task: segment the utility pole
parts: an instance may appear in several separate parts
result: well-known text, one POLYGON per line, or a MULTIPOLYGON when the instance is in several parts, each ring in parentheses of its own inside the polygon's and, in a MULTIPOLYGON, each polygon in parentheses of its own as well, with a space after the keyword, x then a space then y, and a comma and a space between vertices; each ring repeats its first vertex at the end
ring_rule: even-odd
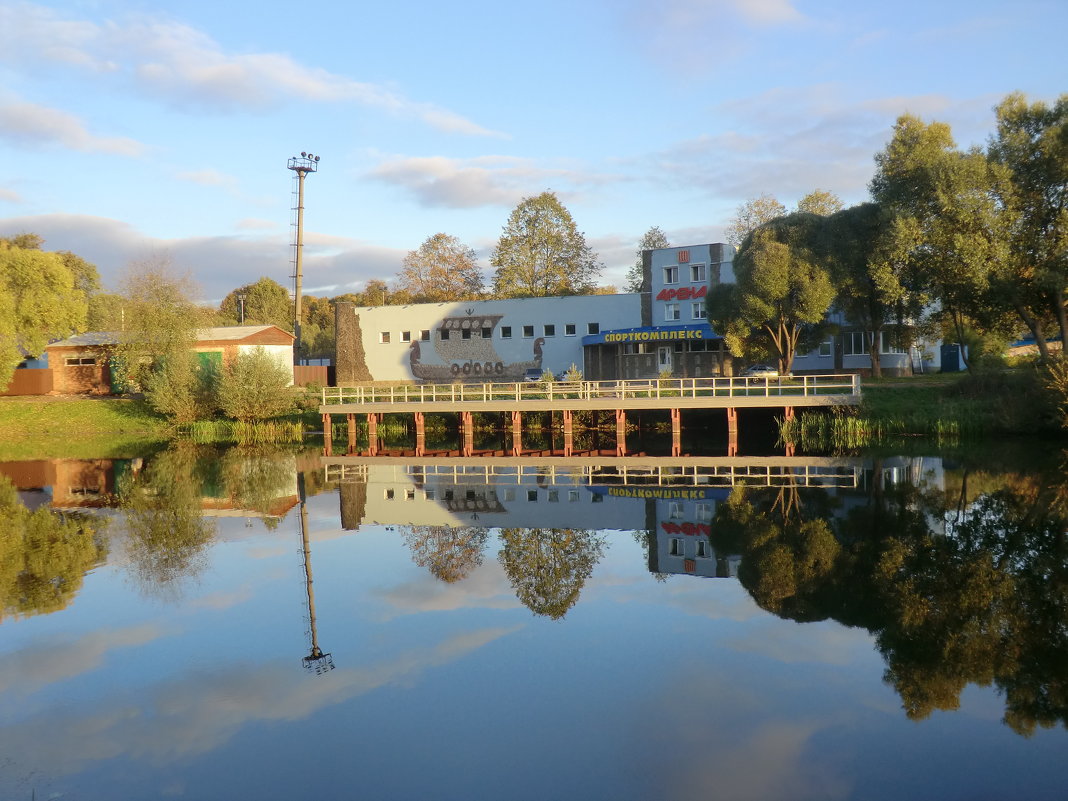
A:
POLYGON ((294 255, 294 355, 295 363, 299 363, 301 343, 302 270, 304 191, 304 181, 307 174, 316 172, 320 157, 308 152, 302 152, 299 157, 291 157, 288 162, 288 169, 294 171, 298 183, 296 213, 294 255))

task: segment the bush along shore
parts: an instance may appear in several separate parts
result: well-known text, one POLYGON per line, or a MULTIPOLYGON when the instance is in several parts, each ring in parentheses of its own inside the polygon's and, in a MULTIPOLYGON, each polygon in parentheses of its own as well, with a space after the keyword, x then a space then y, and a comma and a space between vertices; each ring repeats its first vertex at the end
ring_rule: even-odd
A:
POLYGON ((1056 388, 1055 372, 1045 368, 1026 367, 1017 369, 948 376, 944 375, 881 381, 866 381, 863 386, 863 399, 860 407, 800 412, 793 420, 783 420, 780 424, 781 439, 810 451, 842 451, 919 437, 947 443, 1001 436, 1049 435, 1068 437, 1068 425, 1061 410, 1063 403, 1056 388))

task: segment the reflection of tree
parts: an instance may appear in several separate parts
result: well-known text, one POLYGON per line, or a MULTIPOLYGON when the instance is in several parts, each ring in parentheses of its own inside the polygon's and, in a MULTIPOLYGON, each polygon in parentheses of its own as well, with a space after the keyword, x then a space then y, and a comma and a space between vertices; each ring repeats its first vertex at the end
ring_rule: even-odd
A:
POLYGON ((412 554, 413 561, 421 567, 427 568, 432 575, 444 582, 452 583, 463 579, 482 563, 483 551, 488 535, 487 529, 477 527, 411 526, 404 531, 404 539, 412 554))
POLYGON ((295 468, 292 454, 281 449, 256 445, 256 447, 235 447, 227 449, 219 458, 219 471, 225 492, 236 507, 261 514, 265 526, 271 531, 278 526, 280 519, 271 513, 279 498, 294 494, 295 468))
POLYGON ((58 513, 43 507, 31 512, 19 501, 16 491, 6 478, 0 478, 0 620, 11 614, 22 616, 53 612, 65 608, 81 588, 84 575, 90 568, 103 562, 109 550, 100 530, 107 520, 77 513, 58 513))
POLYGON ((520 601, 534 613, 557 619, 562 618, 577 601, 582 588, 603 553, 604 538, 593 531, 570 529, 502 529, 500 534, 503 545, 499 558, 520 601))
POLYGON ((214 535, 214 521, 202 516, 201 499, 207 471, 214 456, 207 449, 183 443, 157 455, 139 475, 126 478, 119 487, 129 536, 127 548, 135 576, 145 591, 162 594, 175 592, 179 580, 197 574, 203 567, 203 549, 214 535))
POLYGON ((715 546, 742 554, 741 581, 763 607, 781 616, 804 621, 829 617, 848 625, 862 625, 874 633, 887 666, 885 680, 897 689, 909 718, 924 719, 935 709, 956 709, 961 691, 970 683, 998 686, 1006 700, 1005 721, 1022 734, 1068 721, 1068 519, 1063 502, 1065 482, 1009 475, 997 485, 988 474, 949 482, 951 492, 903 486, 883 490, 878 480, 867 504, 840 516, 801 522, 775 515, 775 499, 767 492, 736 493, 719 509, 713 530, 715 546))

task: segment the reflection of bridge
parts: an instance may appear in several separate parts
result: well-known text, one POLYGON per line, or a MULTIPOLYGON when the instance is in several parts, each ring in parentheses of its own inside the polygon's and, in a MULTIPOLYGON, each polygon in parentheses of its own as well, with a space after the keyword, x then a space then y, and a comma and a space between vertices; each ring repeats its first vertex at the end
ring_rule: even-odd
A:
POLYGON ((411 457, 372 457, 347 456, 323 458, 327 481, 367 481, 370 468, 375 467, 375 478, 401 481, 413 476, 458 484, 508 485, 525 483, 535 479, 546 484, 607 486, 645 488, 723 488, 742 484, 757 487, 824 487, 855 488, 861 486, 865 462, 860 458, 773 457, 725 457, 636 459, 623 457, 570 457, 554 459, 550 462, 534 462, 524 457, 427 457, 414 464, 411 457))
POLYGON ((617 456, 626 456, 626 413, 647 410, 670 411, 673 456, 681 455, 681 411, 719 409, 726 412, 729 456, 737 453, 739 408, 782 408, 787 419, 793 416, 796 407, 827 407, 859 404, 861 393, 859 375, 816 375, 778 378, 680 378, 631 381, 602 381, 371 386, 323 388, 321 411, 326 436, 324 441, 326 456, 332 455, 331 426, 333 414, 347 416, 349 453, 356 452, 356 414, 366 415, 368 434, 367 455, 378 454, 377 424, 383 414, 413 414, 416 439, 414 456, 425 456, 425 413, 458 413, 463 456, 474 454, 473 413, 501 413, 511 417, 512 455, 522 455, 522 413, 527 412, 558 412, 562 415, 563 457, 573 456, 573 414, 577 411, 614 411, 617 456))

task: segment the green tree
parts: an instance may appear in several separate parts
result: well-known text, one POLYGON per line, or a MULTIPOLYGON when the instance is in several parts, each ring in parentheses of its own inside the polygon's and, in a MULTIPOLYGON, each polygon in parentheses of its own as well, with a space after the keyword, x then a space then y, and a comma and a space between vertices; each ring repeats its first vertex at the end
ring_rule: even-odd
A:
POLYGON ((89 331, 120 332, 125 329, 125 310, 126 300, 120 294, 101 292, 89 297, 86 329, 89 331))
POLYGON ((1005 170, 978 151, 960 152, 956 147, 948 125, 938 122, 927 124, 912 115, 902 115, 895 125, 893 137, 884 151, 876 156, 877 171, 869 187, 875 200, 895 215, 896 246, 917 275, 924 275, 927 287, 954 331, 958 342, 965 342, 969 326, 983 332, 994 332, 1007 326, 1003 302, 993 290, 992 280, 1009 256, 1005 216, 1000 212, 999 189, 1006 181, 1005 170))
POLYGON ((586 294, 591 293, 603 266, 576 226, 569 212, 552 191, 523 199, 510 215, 491 258, 494 269, 493 290, 496 297, 529 297, 586 294))
POLYGON ((748 199, 737 208, 735 215, 725 229, 726 241, 736 248, 740 247, 747 237, 760 226, 787 214, 787 208, 771 195, 766 193, 757 197, 748 199))
POLYGON ((656 225, 647 230, 640 240, 636 252, 636 261, 628 271, 625 283, 625 291, 633 293, 641 292, 643 287, 644 279, 643 251, 670 247, 669 241, 664 231, 656 225))
POLYGON ((823 230, 824 220, 812 214, 795 213, 763 225, 747 237, 734 261, 735 284, 720 284, 709 293, 708 307, 710 323, 723 332, 728 347, 736 357, 751 352, 754 344, 766 346, 775 356, 781 373, 789 373, 799 345, 818 338, 817 329, 834 299, 835 293, 828 269, 819 262, 817 249, 823 230))
MULTIPOLYGON (((174 275, 169 258, 163 257, 131 263, 122 278, 125 326, 116 351, 117 366, 130 386, 145 386, 148 374, 167 363, 177 372, 172 386, 178 386, 179 377, 193 375, 185 366, 188 354, 197 340, 200 327, 206 322, 210 312, 195 302, 196 288, 190 278, 174 275)), ((188 386, 191 392, 194 385, 189 382, 188 386)))
POLYGON ((108 553, 107 540, 101 535, 108 519, 69 513, 60 514, 44 507, 31 512, 22 503, 8 478, 0 477, 0 622, 9 615, 24 616, 49 613, 65 608, 81 588, 84 575, 92 568, 103 563, 108 553))
POLYGON ((827 190, 815 189, 799 200, 795 211, 814 214, 820 216, 829 216, 842 210, 844 205, 837 195, 827 190))
POLYGON ((230 323, 238 323, 241 319, 241 296, 244 296, 244 323, 250 325, 274 325, 292 333, 293 327, 293 302, 288 291, 270 277, 261 277, 257 281, 238 288, 230 292, 222 301, 219 308, 220 317, 230 323))
POLYGON ((230 363, 224 366, 216 381, 216 399, 219 407, 226 416, 244 422, 266 419, 283 415, 291 411, 294 405, 294 397, 290 387, 292 380, 291 368, 281 363, 261 347, 256 347, 250 351, 241 353, 230 363))
POLYGON ((867 335, 867 344, 874 377, 881 376, 881 338, 888 325, 897 324, 892 333, 901 347, 909 347, 908 327, 919 322, 927 296, 916 288, 922 283, 908 267, 907 260, 898 249, 894 215, 879 204, 865 203, 836 212, 827 219, 826 253, 837 290, 836 305, 851 323, 859 325, 867 335))
POLYGON ((987 148, 990 159, 1008 171, 1008 188, 1003 197, 1010 241, 1006 271, 996 290, 1006 298, 1034 335, 1043 359, 1048 359, 1045 319, 1049 319, 1059 328, 1062 342, 1068 342, 1068 178, 1068 94, 1062 95, 1051 106, 1041 102, 1029 103, 1022 93, 1012 93, 996 107, 997 129, 987 148))
POLYGON ((484 290, 482 273, 474 250, 454 236, 443 233, 437 233, 427 238, 416 250, 409 251, 404 258, 402 268, 396 279, 396 288, 407 292, 418 302, 442 302, 478 298, 484 290))
POLYGON ((556 619, 562 618, 577 601, 582 588, 602 555, 604 544, 603 538, 594 531, 570 529, 502 529, 500 535, 503 546, 498 556, 519 600, 534 613, 556 619))
POLYGON ((14 370, 26 355, 40 356, 49 342, 85 330, 87 303, 85 292, 77 287, 78 277, 73 273, 61 254, 42 251, 37 247, 22 247, 16 243, 40 244, 40 238, 33 235, 23 235, 10 240, 0 238, 0 384, 6 387, 14 370))

